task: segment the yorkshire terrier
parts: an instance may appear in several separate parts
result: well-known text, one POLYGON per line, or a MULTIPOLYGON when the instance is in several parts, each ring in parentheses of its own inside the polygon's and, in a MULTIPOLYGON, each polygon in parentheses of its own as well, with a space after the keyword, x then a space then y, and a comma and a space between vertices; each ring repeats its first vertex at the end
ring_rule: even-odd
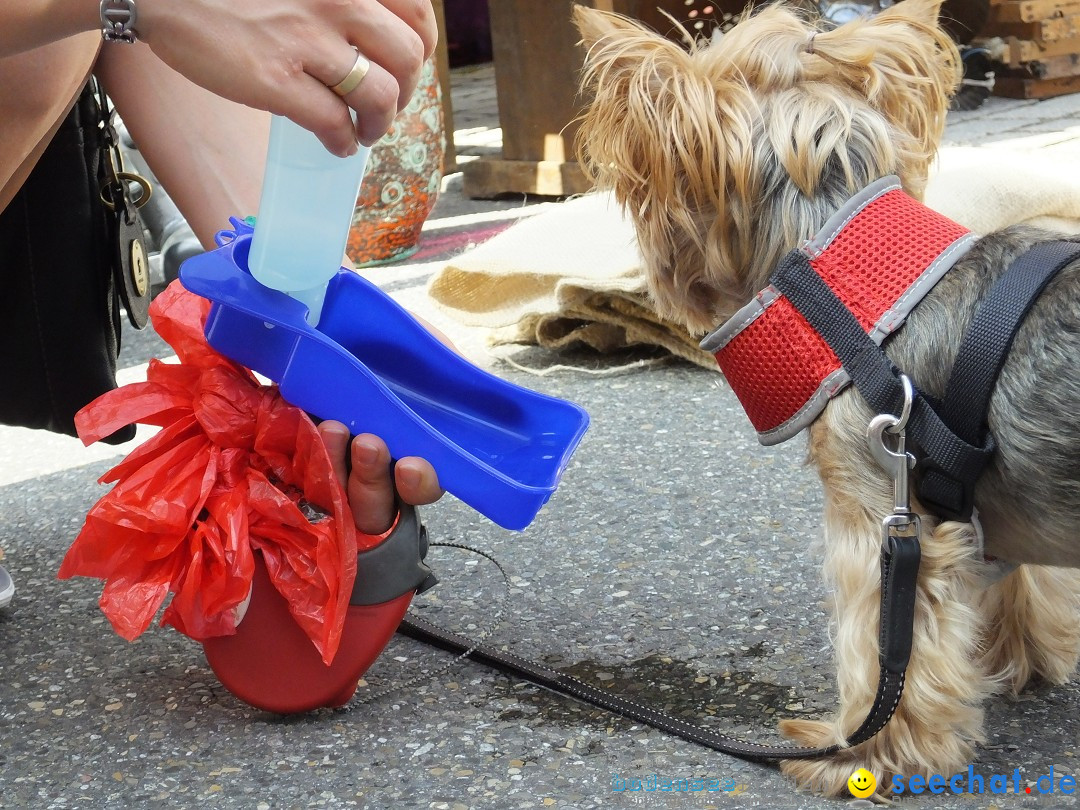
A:
MULTIPOLYGON (((806 244, 853 195, 880 178, 895 175, 909 197, 920 200, 961 72, 957 49, 938 23, 940 0, 905 0, 881 13, 835 27, 778 4, 747 13, 726 34, 684 46, 619 15, 578 7, 573 12, 587 52, 581 87, 587 104, 579 134, 581 160, 601 188, 611 188, 635 225, 650 290, 658 312, 700 334, 714 329, 754 299, 785 254, 806 244)), ((983 537, 972 524, 938 519, 913 498, 924 525, 912 651, 905 692, 893 718, 875 738, 822 760, 786 760, 781 767, 801 788, 841 796, 854 769, 868 767, 887 794, 892 776, 953 774, 966 767, 984 736, 984 704, 991 695, 1020 689, 1036 676, 1058 685, 1073 675, 1080 652, 1080 363, 1080 261, 1074 261, 1053 280, 1025 320, 993 391, 988 418, 998 451, 974 491, 983 537), (993 558, 1017 565, 1004 579, 987 576, 993 558)), ((877 686, 881 521, 893 508, 893 484, 868 450, 867 426, 875 414, 852 386, 829 401, 809 429, 809 452, 825 488, 823 568, 831 591, 840 711, 831 720, 784 720, 781 733, 807 747, 841 744, 866 715, 877 686)), ((910 313, 904 326, 882 344, 890 359, 929 396, 941 397, 953 359, 982 294, 1013 260, 1046 233, 1018 226, 980 237, 910 313)))

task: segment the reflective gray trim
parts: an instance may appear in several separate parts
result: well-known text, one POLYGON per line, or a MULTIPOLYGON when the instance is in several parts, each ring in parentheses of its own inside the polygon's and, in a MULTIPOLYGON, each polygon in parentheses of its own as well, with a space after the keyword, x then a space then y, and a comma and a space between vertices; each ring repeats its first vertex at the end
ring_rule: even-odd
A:
POLYGON ((883 313, 868 335, 880 346, 884 338, 901 326, 913 309, 948 271, 962 258, 979 237, 971 233, 967 233, 957 239, 934 260, 900 297, 894 305, 883 313))
POLYGON ((15 592, 15 588, 14 583, 6 570, 0 565, 0 608, 6 607, 11 602, 15 592))
POLYGON ((824 409, 829 400, 850 384, 850 378, 844 367, 840 368, 826 376, 814 393, 800 409, 785 422, 770 430, 758 432, 759 443, 764 446, 773 446, 792 438, 812 423, 824 409))
POLYGON ((780 297, 780 293, 771 285, 758 293, 753 300, 739 310, 719 327, 704 338, 699 344, 701 349, 714 354, 720 351, 742 331, 748 327, 759 317, 763 314, 772 303, 780 297))
POLYGON ((889 175, 875 181, 858 192, 830 217, 816 234, 802 246, 802 250, 812 259, 817 258, 831 243, 849 222, 871 203, 885 194, 902 188, 899 178, 894 175, 889 175))

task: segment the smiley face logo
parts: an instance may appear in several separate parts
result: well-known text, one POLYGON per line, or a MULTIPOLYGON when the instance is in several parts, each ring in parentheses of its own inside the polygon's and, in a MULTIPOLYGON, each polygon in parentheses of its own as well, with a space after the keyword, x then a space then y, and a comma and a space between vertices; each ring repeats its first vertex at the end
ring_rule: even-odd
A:
POLYGON ((848 782, 848 787, 851 794, 857 798, 866 798, 872 795, 875 791, 877 785, 875 776, 865 768, 861 768, 850 775, 848 782))

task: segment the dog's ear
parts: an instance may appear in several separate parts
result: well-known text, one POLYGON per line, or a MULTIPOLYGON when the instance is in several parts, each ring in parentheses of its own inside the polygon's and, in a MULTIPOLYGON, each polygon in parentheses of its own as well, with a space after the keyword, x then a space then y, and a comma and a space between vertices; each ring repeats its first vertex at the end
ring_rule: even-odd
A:
MULTIPOLYGON (((921 195, 925 181, 925 173, 936 151, 944 126, 949 103, 963 73, 956 45, 937 22, 942 0, 905 0, 871 18, 859 20, 816 34, 807 49, 822 59, 818 64, 822 80, 843 81, 880 112, 903 133, 910 136, 911 143, 900 146, 909 153, 905 162, 911 178, 905 185, 910 193, 921 195)), ((808 78, 815 79, 812 59, 808 66, 808 78)))
POLYGON ((641 23, 616 13, 600 11, 576 4, 573 9, 573 20, 582 37, 581 43, 586 49, 585 64, 586 84, 596 84, 597 73, 604 72, 604 84, 608 84, 611 73, 617 71, 625 74, 636 73, 643 62, 648 62, 655 71, 658 82, 678 63, 685 63, 687 55, 684 49, 641 23))
POLYGON ((634 220, 647 271, 648 283, 660 313, 702 331, 714 326, 715 285, 704 280, 702 256, 711 250, 731 251, 738 248, 736 241, 710 238, 710 229, 734 221, 723 193, 731 181, 731 166, 744 164, 751 136, 744 115, 733 112, 751 104, 743 83, 710 74, 707 63, 700 58, 703 46, 695 45, 689 50, 630 19, 578 6, 573 15, 588 47, 581 85, 586 108, 577 137, 580 162, 599 187, 609 187, 634 220))
POLYGON ((601 11, 580 5, 574 5, 572 12, 573 21, 582 37, 582 44, 588 49, 604 38, 621 31, 641 32, 645 30, 642 26, 623 16, 614 13, 601 11))

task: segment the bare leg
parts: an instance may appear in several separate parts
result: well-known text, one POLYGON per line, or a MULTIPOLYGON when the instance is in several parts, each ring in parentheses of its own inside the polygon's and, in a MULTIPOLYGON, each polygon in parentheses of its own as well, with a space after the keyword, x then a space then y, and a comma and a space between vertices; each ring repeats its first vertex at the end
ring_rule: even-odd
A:
POLYGON ((206 247, 213 247, 213 234, 228 226, 228 217, 256 214, 269 134, 269 115, 224 99, 190 82, 160 61, 146 45, 138 44, 130 47, 108 47, 103 50, 96 70, 149 166, 206 247))
POLYGON ((89 77, 101 43, 101 37, 95 31, 62 40, 37 49, 20 53, 0 60, 0 138, 0 210, 4 209, 24 183, 89 77))

